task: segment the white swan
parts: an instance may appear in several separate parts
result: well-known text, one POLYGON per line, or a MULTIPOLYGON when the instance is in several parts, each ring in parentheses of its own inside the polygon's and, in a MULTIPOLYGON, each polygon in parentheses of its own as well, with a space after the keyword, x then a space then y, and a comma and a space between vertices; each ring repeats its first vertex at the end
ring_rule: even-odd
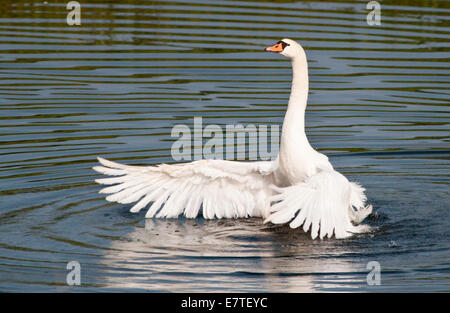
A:
POLYGON ((162 164, 155 166, 128 166, 98 158, 102 166, 93 167, 98 172, 117 177, 97 179, 98 184, 114 185, 103 189, 99 192, 110 194, 105 200, 123 203, 137 203, 131 208, 131 212, 137 212, 152 202, 146 214, 146 218, 157 217, 175 218, 183 214, 188 218, 196 218, 201 210, 205 219, 222 218, 239 218, 257 216, 265 218, 265 222, 277 224, 289 223, 290 227, 295 228, 302 226, 305 233, 311 229, 312 238, 330 236, 334 234, 336 238, 345 238, 368 229, 366 225, 358 225, 372 212, 372 206, 363 207, 366 200, 363 188, 358 184, 350 182, 341 174, 334 170, 327 157, 312 148, 306 136, 304 119, 308 93, 308 71, 306 55, 302 47, 293 40, 285 39, 264 50, 279 53, 292 61, 293 79, 289 102, 283 125, 279 155, 275 161, 241 162, 222 160, 204 160, 172 165, 162 164))

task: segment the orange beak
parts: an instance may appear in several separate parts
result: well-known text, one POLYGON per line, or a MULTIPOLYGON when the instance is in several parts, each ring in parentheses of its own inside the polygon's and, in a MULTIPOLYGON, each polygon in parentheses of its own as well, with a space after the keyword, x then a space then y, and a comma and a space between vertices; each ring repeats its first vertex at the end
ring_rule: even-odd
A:
POLYGON ((283 51, 284 47, 283 47, 282 43, 279 42, 272 46, 265 48, 265 51, 274 52, 279 52, 283 51))

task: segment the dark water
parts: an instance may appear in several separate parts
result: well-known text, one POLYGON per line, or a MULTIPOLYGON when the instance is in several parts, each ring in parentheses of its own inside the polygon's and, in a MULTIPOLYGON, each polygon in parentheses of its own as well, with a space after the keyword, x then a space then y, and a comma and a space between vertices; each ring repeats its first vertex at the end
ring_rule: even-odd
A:
POLYGON ((449 119, 450 53, 450 1, 382 1, 382 26, 368 26, 366 1, 170 1, 117 1, 81 0, 82 26, 67 26, 65 1, 6 1, 0 7, 0 291, 232 291, 257 292, 353 291, 450 291, 449 198, 450 165, 449 119), (299 41, 308 53, 310 72, 310 93, 306 130, 313 146, 328 155, 337 169, 365 186, 376 213, 367 220, 376 229, 371 233, 344 240, 314 240, 298 230, 263 225, 261 219, 237 220, 144 220, 145 213, 129 214, 129 205, 106 203, 93 179, 100 177, 92 169, 98 155, 129 164, 153 164, 172 161, 170 132, 175 124, 192 125, 194 116, 202 116, 204 124, 281 124, 290 91, 290 63, 277 55, 263 53, 261 49, 286 36, 299 41), (77 260, 81 265, 81 286, 66 285, 66 263, 77 260), (381 265, 381 286, 368 286, 366 264, 376 260, 381 265))

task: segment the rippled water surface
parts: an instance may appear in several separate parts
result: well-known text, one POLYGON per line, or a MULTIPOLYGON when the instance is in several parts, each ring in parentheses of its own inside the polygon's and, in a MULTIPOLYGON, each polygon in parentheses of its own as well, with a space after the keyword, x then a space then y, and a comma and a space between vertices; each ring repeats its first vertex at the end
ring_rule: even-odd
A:
POLYGON ((190 292, 219 291, 265 292, 339 291, 450 291, 449 198, 450 1, 382 1, 382 25, 368 26, 366 1, 119 1, 81 0, 81 26, 67 26, 65 1, 2 0, 0 14, 0 291, 157 291, 190 292), (367 222, 376 229, 371 233, 344 240, 313 240, 299 230, 263 225, 261 219, 235 220, 144 220, 145 213, 129 214, 129 205, 106 203, 93 179, 101 177, 91 169, 98 155, 129 164, 171 163, 172 127, 177 124, 192 125, 194 116, 203 117, 203 124, 281 125, 289 95, 291 72, 289 62, 278 55, 264 53, 261 49, 285 37, 300 41, 309 58, 310 92, 306 129, 312 145, 327 155, 338 170, 367 187, 367 195, 376 210, 367 222), (66 263, 77 260, 81 265, 81 286, 66 286, 66 263), (381 286, 369 286, 366 279, 369 260, 381 263, 381 286))

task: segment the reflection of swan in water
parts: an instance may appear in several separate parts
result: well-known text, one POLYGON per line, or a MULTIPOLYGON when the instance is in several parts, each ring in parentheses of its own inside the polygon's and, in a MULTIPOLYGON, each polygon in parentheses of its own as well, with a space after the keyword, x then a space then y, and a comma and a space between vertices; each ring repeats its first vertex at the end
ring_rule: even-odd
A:
MULTIPOLYGON (((352 251, 350 245, 333 241, 315 242, 307 239, 307 234, 297 232, 285 226, 262 225, 258 220, 251 219, 213 220, 194 219, 180 220, 160 220, 146 219, 144 228, 138 227, 123 240, 113 241, 111 248, 104 257, 104 263, 108 269, 106 287, 110 288, 178 292, 299 292, 315 291, 317 287, 338 287, 341 282, 332 280, 362 270, 361 266, 353 264, 338 256, 352 251)), ((364 283, 364 277, 357 277, 358 282, 364 283)), ((353 279, 349 277, 347 283, 353 279)))
POLYGON ((312 148, 306 136, 304 120, 308 93, 308 69, 306 55, 302 47, 293 40, 284 39, 265 51, 276 52, 290 59, 292 63, 293 73, 292 87, 288 107, 283 124, 280 151, 276 161, 258 162, 237 162, 221 160, 201 160, 183 164, 150 166, 145 167, 124 165, 99 158, 102 166, 93 167, 98 172, 117 177, 97 179, 98 183, 112 185, 101 190, 100 193, 110 193, 106 200, 122 203, 137 203, 131 208, 131 212, 137 212, 152 203, 147 212, 147 217, 176 217, 183 215, 189 218, 197 218, 202 207, 203 215, 206 219, 221 218, 240 218, 258 215, 275 224, 289 223, 290 227, 295 228, 302 226, 305 232, 311 230, 312 239, 328 237, 345 238, 355 233, 366 231, 367 227, 359 225, 372 210, 371 206, 364 207, 365 200, 364 189, 356 183, 350 182, 341 174, 334 170, 327 157, 312 148))

